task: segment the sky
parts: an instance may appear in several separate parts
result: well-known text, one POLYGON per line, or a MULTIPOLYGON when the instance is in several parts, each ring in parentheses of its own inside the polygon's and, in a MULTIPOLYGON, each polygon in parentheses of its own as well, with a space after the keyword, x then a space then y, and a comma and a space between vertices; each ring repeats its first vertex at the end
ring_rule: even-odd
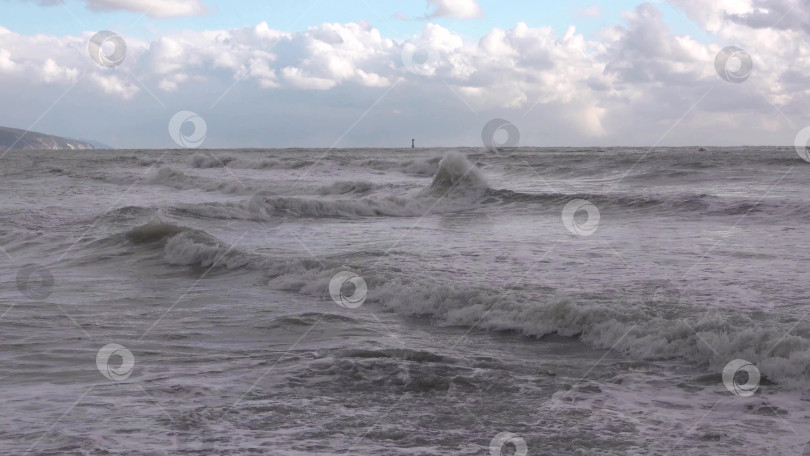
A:
POLYGON ((408 147, 414 137, 418 146, 482 146, 482 133, 493 119, 503 119, 519 132, 521 146, 678 146, 791 145, 810 120, 810 0, 678 0, 641 2, 629 0, 567 2, 536 0, 231 0, 0 0, 0 125, 98 141, 117 148, 356 147, 408 147))

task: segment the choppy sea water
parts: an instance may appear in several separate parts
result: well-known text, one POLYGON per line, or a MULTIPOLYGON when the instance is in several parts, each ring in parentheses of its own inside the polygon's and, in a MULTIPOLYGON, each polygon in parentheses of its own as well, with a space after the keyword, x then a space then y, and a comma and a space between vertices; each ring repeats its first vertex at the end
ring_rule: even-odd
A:
POLYGON ((78 151, 8 152, 0 168, 0 257, 0 451, 4 454, 260 454, 287 455, 379 454, 402 455, 810 454, 810 286, 807 281, 810 166, 790 148, 520 149, 496 154, 475 149, 338 150, 78 151))

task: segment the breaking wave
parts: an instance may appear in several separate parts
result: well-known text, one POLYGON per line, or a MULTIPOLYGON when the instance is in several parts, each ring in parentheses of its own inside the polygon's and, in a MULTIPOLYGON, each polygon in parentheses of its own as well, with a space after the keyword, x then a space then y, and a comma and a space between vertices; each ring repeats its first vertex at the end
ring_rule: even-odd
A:
POLYGON ((211 154, 195 153, 190 160, 190 165, 195 168, 217 168, 226 166, 230 168, 241 169, 269 169, 273 168, 284 169, 294 169, 313 164, 312 161, 293 159, 243 159, 228 155, 218 156, 211 154))
MULTIPOLYGON (((296 197, 277 196, 263 192, 256 193, 249 201, 203 203, 183 206, 177 209, 201 217, 231 219, 262 220, 277 220, 281 217, 372 217, 379 216, 402 217, 423 216, 427 211, 444 212, 462 210, 468 208, 482 197, 489 188, 481 172, 460 153, 450 152, 443 158, 430 186, 411 195, 341 199, 310 197, 296 197)), ((368 192, 374 187, 370 182, 352 181, 326 185, 319 188, 318 193, 325 196, 368 192)), ((169 172, 164 178, 182 180, 181 176, 169 172)))
MULTIPOLYGON (((224 243, 215 237, 203 231, 161 221, 155 221, 139 226, 123 233, 123 238, 135 246, 152 245, 157 245, 163 248, 163 259, 169 264, 174 265, 208 267, 223 267, 230 270, 248 266, 259 267, 266 263, 261 256, 237 249, 224 243)), ((120 236, 113 236, 107 240, 116 241, 120 236)))
MULTIPOLYGON (((571 293, 548 293, 536 286, 507 292, 474 284, 416 281, 397 272, 379 267, 363 274, 369 286, 367 303, 410 316, 429 317, 435 324, 514 332, 537 339, 552 335, 575 337, 591 345, 648 360, 682 359, 717 370, 730 359, 741 358, 755 363, 766 378, 789 386, 810 380, 810 332, 802 326, 785 337, 787 320, 762 321, 737 308, 706 315, 703 307, 686 302, 658 306, 630 300, 616 291, 615 299, 602 299, 598 304, 571 293)), ((713 215, 735 215, 753 212, 810 216, 810 208, 781 199, 752 200, 741 197, 721 197, 700 193, 681 192, 664 195, 547 193, 538 194, 492 189, 477 166, 455 151, 438 160, 431 184, 410 194, 383 197, 357 196, 375 189, 370 182, 351 181, 322 185, 313 197, 272 195, 262 191, 246 201, 193 204, 174 209, 188 214, 209 218, 283 221, 285 217, 343 217, 420 216, 428 210, 461 210, 484 203, 531 203, 553 208, 574 198, 587 199, 604 210, 613 209, 665 212, 700 212, 713 215)), ((260 274, 270 288, 326 298, 330 279, 345 263, 340 257, 317 260, 284 257, 276 258, 232 247, 205 232, 163 222, 156 222, 127 231, 125 238, 135 247, 160 246, 161 257, 168 265, 248 270, 260 274)), ((150 182, 170 182, 176 185, 189 185, 189 176, 165 166, 149 177, 150 182)))
MULTIPOLYGON (((435 324, 446 326, 475 327, 481 330, 514 332, 537 339, 552 335, 575 337, 595 347, 612 350, 648 360, 681 359, 720 370, 729 359, 742 358, 754 362, 768 379, 789 386, 801 385, 810 379, 810 339, 800 335, 785 335, 785 328, 753 320, 743 313, 728 314, 696 312, 697 307, 683 302, 668 303, 665 313, 660 304, 626 299, 609 304, 582 304, 576 295, 566 295, 545 289, 512 291, 506 294, 498 290, 460 284, 447 284, 431 281, 413 281, 396 272, 376 270, 363 275, 370 288, 366 302, 409 316, 430 317, 435 324)), ((170 265, 219 268, 230 270, 243 268, 264 275, 268 287, 328 299, 329 280, 343 268, 343 257, 326 258, 321 261, 293 258, 274 258, 230 246, 205 232, 163 222, 154 222, 128 231, 124 237, 134 245, 155 244, 162 246, 163 260, 170 265)))
POLYGON ((369 193, 374 187, 374 183, 367 181, 342 181, 322 186, 317 189, 317 193, 321 195, 339 195, 351 193, 369 193))
POLYGON ((462 154, 454 151, 447 153, 441 161, 431 184, 425 193, 435 196, 443 196, 451 193, 478 196, 482 195, 489 187, 485 178, 479 169, 462 154))
POLYGON ((404 161, 395 160, 375 159, 356 160, 350 163, 350 166, 363 167, 381 171, 386 171, 393 170, 408 174, 419 176, 432 176, 439 170, 439 164, 443 157, 441 155, 423 159, 412 159, 404 161))

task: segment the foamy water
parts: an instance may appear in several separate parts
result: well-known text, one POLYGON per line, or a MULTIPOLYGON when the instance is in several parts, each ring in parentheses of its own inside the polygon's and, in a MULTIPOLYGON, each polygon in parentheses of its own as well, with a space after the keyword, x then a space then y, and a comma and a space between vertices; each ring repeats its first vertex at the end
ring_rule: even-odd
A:
POLYGON ((61 151, 9 153, 3 160, 0 210, 2 390, 0 445, 3 454, 419 454, 511 454, 577 454, 804 454, 810 428, 810 286, 804 281, 810 213, 807 164, 789 148, 681 149, 525 149, 487 154, 477 149, 397 150, 61 151))

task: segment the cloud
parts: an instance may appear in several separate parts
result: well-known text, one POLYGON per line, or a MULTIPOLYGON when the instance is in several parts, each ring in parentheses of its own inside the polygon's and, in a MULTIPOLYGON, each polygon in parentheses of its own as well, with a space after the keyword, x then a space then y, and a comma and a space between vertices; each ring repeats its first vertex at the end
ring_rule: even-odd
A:
POLYGON ((751 0, 668 0, 668 2, 673 4, 683 10, 688 17, 696 22, 709 32, 714 33, 726 24, 728 15, 741 15, 753 12, 753 5, 751 0))
POLYGON ((400 12, 394 13, 393 18, 400 20, 427 20, 437 18, 473 19, 483 17, 484 14, 477 0, 427 0, 427 4, 429 12, 422 17, 414 18, 409 17, 407 14, 400 12))
POLYGON ((287 67, 281 70, 284 78, 293 88, 308 90, 327 90, 336 86, 338 84, 333 80, 327 79, 305 74, 301 69, 293 67, 287 67))
POLYGON ((596 18, 601 16, 602 12, 598 4, 593 4, 586 7, 582 8, 578 11, 580 15, 590 18, 596 18))
POLYGON ((4 49, 0 49, 0 72, 10 72, 14 70, 18 66, 11 58, 11 53, 4 49))
POLYGON ((0 27, 0 83, 5 88, 0 103, 11 108, 0 114, 0 124, 29 124, 49 105, 39 106, 24 94, 42 93, 55 99, 64 91, 75 90, 77 97, 65 96, 45 122, 73 122, 75 110, 89 113, 85 122, 92 131, 61 132, 131 147, 167 145, 162 122, 181 109, 199 112, 210 123, 210 146, 263 146, 330 145, 339 137, 351 144, 395 144, 400 134, 444 145, 475 144, 484 123, 495 116, 515 121, 526 144, 613 144, 648 145, 662 140, 664 144, 791 143, 798 124, 810 123, 805 107, 810 103, 810 51, 802 44, 806 36, 801 22, 787 22, 785 28, 760 27, 754 3, 734 9, 687 10, 718 36, 717 43, 705 43, 671 32, 658 8, 648 3, 623 14, 623 22, 586 37, 572 26, 562 34, 549 27, 531 27, 521 22, 508 29, 494 28, 475 41, 437 24, 429 23, 416 35, 404 40, 387 38, 367 22, 325 23, 292 33, 271 29, 266 23, 227 30, 177 31, 144 42, 127 36, 127 54, 120 68, 105 68, 95 64, 85 52, 90 33, 76 36, 19 35, 0 27), (729 43, 745 48, 754 62, 754 72, 744 84, 729 84, 716 74, 713 58, 729 43), (123 130, 109 127, 111 113, 134 127, 123 130), (127 137, 110 139, 111 130, 127 137), (342 135, 363 116, 351 134, 342 135), (373 115, 363 114, 373 105, 373 115))
POLYGON ((743 13, 730 13, 726 12, 726 16, 730 21, 741 24, 754 29, 771 28, 781 30, 799 30, 810 35, 810 2, 803 0, 770 0, 766 1, 760 0, 754 0, 750 11, 743 13))
POLYGON ((45 83, 64 82, 74 82, 79 75, 79 71, 75 68, 63 67, 56 63, 53 59, 47 58, 43 64, 40 73, 39 73, 45 83))
POLYGON ((428 15, 429 18, 444 17, 460 19, 471 19, 478 18, 483 16, 483 12, 477 0, 427 0, 429 7, 433 8, 432 12, 428 15))
POLYGON ((189 80, 188 75, 181 73, 177 73, 160 80, 158 84, 158 88, 166 92, 176 92, 179 88, 179 84, 184 83, 189 80))
POLYGON ((132 82, 126 80, 116 75, 103 75, 93 73, 90 77, 93 82, 106 94, 117 96, 124 100, 130 100, 141 90, 132 82))
MULTIPOLYGON (((199 0, 82 0, 90 11, 127 11, 145 14, 150 17, 159 18, 200 16, 206 14, 206 5, 199 0)), ((64 0, 29 0, 35 1, 42 6, 51 6, 64 4, 64 0)))
POLYGON ((628 26, 615 26, 605 32, 603 43, 607 46, 604 56, 606 60, 605 73, 614 77, 616 82, 626 84, 646 84, 676 86, 695 86, 702 80, 713 81, 714 74, 706 62, 711 62, 714 56, 708 47, 688 37, 677 37, 670 34, 659 10, 650 4, 642 4, 634 11, 625 14, 628 26))

